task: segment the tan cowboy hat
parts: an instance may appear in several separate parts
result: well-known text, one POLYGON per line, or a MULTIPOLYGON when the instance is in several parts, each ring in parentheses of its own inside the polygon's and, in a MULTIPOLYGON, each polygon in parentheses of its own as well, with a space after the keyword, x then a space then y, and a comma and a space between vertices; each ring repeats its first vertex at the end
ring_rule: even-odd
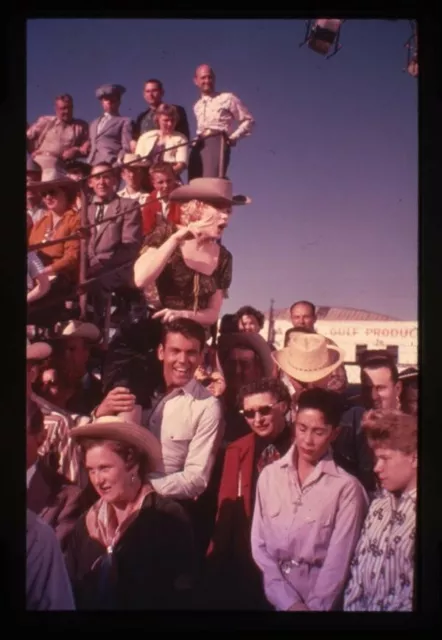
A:
POLYGON ((26 186, 27 190, 41 191, 53 188, 72 188, 72 190, 78 190, 79 188, 78 182, 70 178, 63 172, 53 169, 43 169, 41 180, 38 182, 32 182, 26 186))
POLYGON ((262 363, 264 371, 263 373, 264 377, 272 377, 274 370, 274 365, 272 359, 271 350, 268 344, 260 334, 247 332, 237 332, 233 333, 228 333, 220 335, 218 342, 218 352, 220 361, 222 368, 231 350, 236 347, 250 349, 254 351, 258 356, 262 363))
POLYGON ((86 438, 109 439, 123 442, 134 447, 148 458, 149 466, 148 473, 155 471, 163 471, 163 466, 161 446, 157 438, 146 428, 127 421, 117 416, 104 416, 97 419, 92 423, 72 428, 69 432, 70 437, 76 440, 80 440, 86 438))
POLYGON ((94 342, 98 341, 101 335, 98 327, 94 324, 77 320, 71 320, 66 323, 61 323, 56 326, 56 337, 59 338, 75 337, 84 338, 94 342))
POLYGON ((295 333, 291 335, 291 340, 287 347, 272 353, 273 358, 282 371, 291 377, 301 382, 316 382, 326 377, 341 365, 344 359, 344 351, 335 345, 329 344, 324 336, 313 333, 295 333))
MULTIPOLYGON (((134 167, 137 167, 146 168, 149 164, 141 158, 138 154, 126 153, 123 158, 122 165, 126 165, 126 164, 130 165, 126 168, 134 167)), ((123 167, 121 168, 125 168, 127 167, 123 167)))
POLYGON ((50 345, 44 342, 40 342, 30 343, 28 340, 27 344, 26 361, 40 361, 45 360, 52 354, 52 349, 50 345))
POLYGON ((193 200, 198 200, 222 207, 226 207, 240 205, 246 205, 251 203, 251 199, 243 195, 232 195, 232 184, 229 180, 221 178, 198 178, 190 180, 189 184, 181 186, 176 189, 170 194, 169 199, 176 202, 187 202, 193 200))

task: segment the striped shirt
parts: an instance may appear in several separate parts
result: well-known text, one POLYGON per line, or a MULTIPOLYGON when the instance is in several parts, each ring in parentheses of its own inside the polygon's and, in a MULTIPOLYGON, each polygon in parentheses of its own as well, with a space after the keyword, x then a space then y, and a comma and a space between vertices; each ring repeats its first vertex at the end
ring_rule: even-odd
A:
POLYGON ((397 501, 391 493, 385 491, 372 502, 355 553, 351 567, 351 577, 345 591, 344 602, 344 611, 412 611, 416 514, 416 489, 404 494, 397 501))

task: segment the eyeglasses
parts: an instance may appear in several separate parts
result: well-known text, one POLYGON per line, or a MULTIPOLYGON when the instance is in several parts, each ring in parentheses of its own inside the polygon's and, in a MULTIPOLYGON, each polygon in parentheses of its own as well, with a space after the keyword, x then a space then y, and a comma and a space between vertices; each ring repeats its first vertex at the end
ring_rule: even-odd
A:
POLYGON ((58 190, 53 189, 51 190, 42 191, 42 197, 51 196, 57 196, 58 192, 58 190))
POLYGON ((273 404, 264 405, 256 409, 240 410, 240 413, 246 418, 250 419, 254 418, 256 414, 258 414, 264 417, 271 415, 272 410, 276 403, 273 404))

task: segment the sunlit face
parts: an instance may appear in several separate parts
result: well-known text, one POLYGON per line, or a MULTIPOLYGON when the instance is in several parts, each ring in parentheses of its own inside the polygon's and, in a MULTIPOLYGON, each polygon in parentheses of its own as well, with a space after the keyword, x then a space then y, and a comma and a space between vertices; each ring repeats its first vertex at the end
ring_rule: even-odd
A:
POLYGON ((208 203, 204 203, 200 201, 194 200, 182 206, 181 224, 187 225, 192 222, 196 222, 198 227, 203 233, 206 236, 213 239, 219 239, 228 225, 231 213, 231 209, 227 208, 220 208, 208 203))
POLYGON ((57 100, 55 103, 55 109, 56 117, 60 120, 64 122, 71 122, 73 115, 73 103, 68 100, 57 100))
POLYGON ((57 396, 60 390, 60 377, 57 372, 55 368, 51 367, 44 370, 41 374, 41 394, 45 397, 50 400, 57 396))
POLYGON ((49 189, 42 191, 42 195, 44 203, 47 209, 61 215, 68 209, 69 205, 67 196, 65 192, 61 189, 54 187, 49 189))
POLYGON ((189 338, 179 333, 169 333, 166 337, 165 344, 158 347, 158 359, 163 362, 163 374, 166 385, 169 388, 185 386, 194 376, 196 370, 202 361, 203 353, 200 342, 195 338, 189 338))
POLYGON ((251 315, 244 314, 240 319, 238 325, 238 330, 245 332, 260 333, 260 328, 259 323, 255 316, 251 315))
POLYGON ((387 448, 379 447, 374 449, 374 453, 376 461, 374 470, 383 488, 391 492, 401 492, 413 489, 416 485, 417 467, 417 453, 405 454, 399 451, 387 448))
POLYGON ((361 378, 362 386, 362 396, 365 408, 383 409, 386 410, 396 408, 401 388, 401 382, 394 383, 392 377, 391 370, 387 367, 380 367, 375 369, 367 368, 363 369, 361 378))
POLYGON ((117 179, 113 173, 107 166, 97 165, 91 171, 91 175, 89 179, 89 185, 93 190, 98 198, 103 199, 110 198, 115 192, 117 185, 117 179))
POLYGON ((207 65, 201 65, 196 71, 194 82, 203 94, 209 94, 214 91, 215 83, 215 75, 212 69, 207 65))
POLYGON ((167 196, 175 189, 177 185, 175 176, 168 173, 164 173, 156 172, 151 174, 151 179, 152 185, 154 190, 160 193, 161 196, 167 196))
POLYGON ((163 134, 170 135, 174 131, 175 127, 175 120, 171 117, 164 114, 158 115, 158 127, 163 134))
POLYGON ((156 107, 162 102, 163 92, 160 88, 156 83, 149 82, 145 84, 143 94, 144 98, 150 107, 151 106, 156 107))
POLYGON ((324 455, 337 436, 339 429, 326 424, 323 413, 316 409, 301 409, 296 414, 294 423, 295 431, 295 440, 299 458, 305 462, 311 464, 316 464, 324 455))
POLYGON ((300 304, 295 305, 291 311, 291 320, 294 327, 299 328, 303 328, 313 330, 314 325, 316 320, 316 315, 312 311, 311 307, 308 305, 300 303, 300 304))
POLYGON ((133 488, 132 476, 137 474, 138 466, 128 469, 126 464, 120 456, 113 451, 107 443, 103 443, 92 447, 86 452, 85 459, 85 466, 92 484, 99 496, 109 503, 113 504, 123 502, 131 497, 133 488))
POLYGON ((271 392, 264 392, 262 393, 257 393, 246 396, 243 401, 243 410, 242 414, 250 428, 258 437, 275 440, 283 430, 285 426, 285 422, 284 415, 287 408, 285 403, 279 401, 271 392))

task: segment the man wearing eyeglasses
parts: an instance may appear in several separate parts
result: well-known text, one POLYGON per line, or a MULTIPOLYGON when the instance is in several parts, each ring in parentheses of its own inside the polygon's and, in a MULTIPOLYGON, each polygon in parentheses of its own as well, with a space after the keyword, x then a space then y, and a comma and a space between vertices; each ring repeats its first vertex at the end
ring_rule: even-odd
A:
POLYGON ((261 609, 268 608, 262 587, 259 572, 251 557, 250 542, 250 530, 256 484, 260 472, 266 465, 283 456, 292 444, 292 429, 286 418, 290 405, 290 395, 284 384, 276 378, 263 378, 246 385, 239 392, 238 403, 242 414, 250 429, 251 433, 231 443, 226 450, 218 498, 218 508, 215 527, 208 553, 208 567, 206 596, 214 601, 209 603, 211 607, 249 609, 261 609))

